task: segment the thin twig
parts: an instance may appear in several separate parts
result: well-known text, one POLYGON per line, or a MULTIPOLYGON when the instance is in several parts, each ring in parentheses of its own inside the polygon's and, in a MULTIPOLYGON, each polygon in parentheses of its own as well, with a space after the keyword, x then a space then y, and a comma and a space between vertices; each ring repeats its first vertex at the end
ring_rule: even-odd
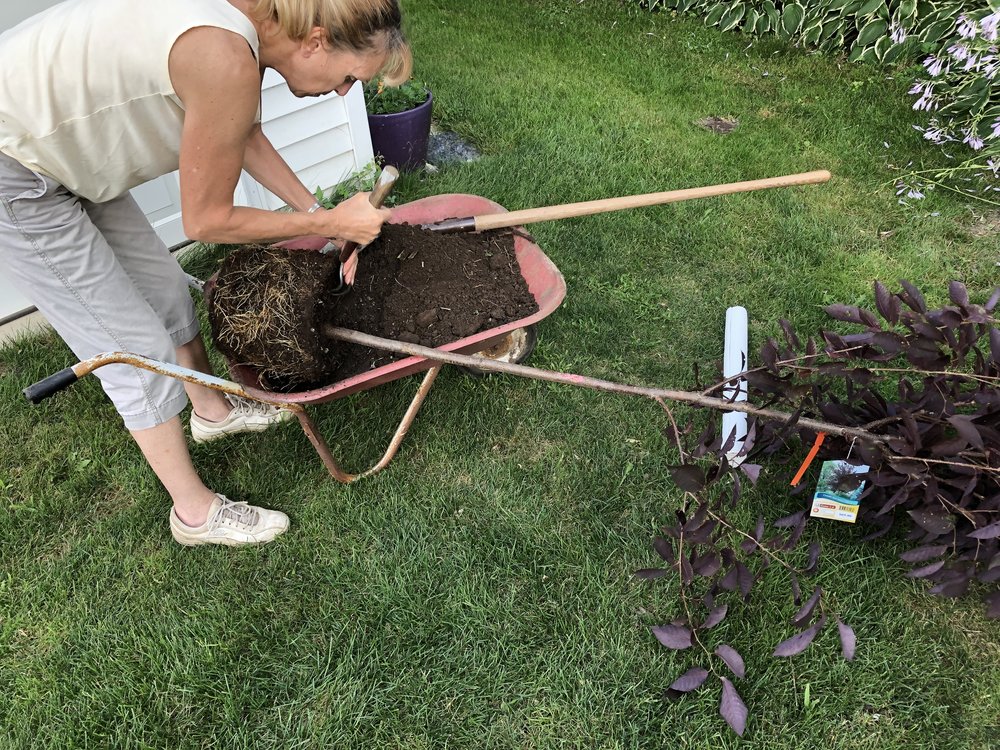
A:
POLYGON ((684 462, 686 459, 686 453, 683 448, 678 427, 671 410, 664 400, 658 397, 654 399, 664 408, 673 427, 675 441, 679 452, 681 461, 684 462))
POLYGON ((789 571, 798 575, 805 575, 805 573, 795 568, 773 553, 759 541, 747 533, 727 522, 724 518, 717 515, 709 509, 707 514, 729 530, 751 540, 766 554, 773 560, 784 567, 789 571))

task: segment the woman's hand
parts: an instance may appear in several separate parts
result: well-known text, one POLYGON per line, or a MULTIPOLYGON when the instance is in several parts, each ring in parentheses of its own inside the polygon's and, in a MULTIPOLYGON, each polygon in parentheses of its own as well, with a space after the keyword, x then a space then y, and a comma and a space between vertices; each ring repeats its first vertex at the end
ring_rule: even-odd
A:
POLYGON ((329 228, 321 234, 357 243, 362 247, 372 242, 379 236, 382 224, 392 216, 391 210, 385 208, 377 209, 370 204, 369 193, 359 193, 340 203, 336 207, 317 216, 329 228))

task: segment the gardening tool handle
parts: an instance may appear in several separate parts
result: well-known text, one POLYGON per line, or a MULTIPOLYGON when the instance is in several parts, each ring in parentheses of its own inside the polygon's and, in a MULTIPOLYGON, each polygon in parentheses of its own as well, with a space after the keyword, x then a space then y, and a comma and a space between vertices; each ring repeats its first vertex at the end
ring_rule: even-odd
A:
MULTIPOLYGON (((822 183, 828 181, 832 175, 826 169, 809 172, 749 181, 597 200, 478 216, 474 217, 474 230, 479 231, 508 227, 543 221, 562 219, 633 208, 663 204, 770 188, 822 183)), ((472 227, 455 226, 458 231, 472 227)), ((458 219, 456 224, 465 220, 458 219)))
POLYGON ((73 367, 68 367, 43 379, 24 389, 23 394, 33 404, 37 405, 43 400, 66 388, 76 382, 79 378, 73 367))
MULTIPOLYGON (((371 205, 376 209, 381 208, 399 176, 398 170, 393 166, 387 165, 383 169, 369 197, 371 205)), ((340 252, 340 262, 345 263, 359 247, 359 243, 347 241, 340 252)))

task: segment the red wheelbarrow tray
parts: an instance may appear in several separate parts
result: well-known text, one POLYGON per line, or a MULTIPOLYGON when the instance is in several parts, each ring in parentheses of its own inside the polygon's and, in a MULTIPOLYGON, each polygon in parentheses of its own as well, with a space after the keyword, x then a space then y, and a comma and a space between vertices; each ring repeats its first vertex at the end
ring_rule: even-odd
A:
MULTIPOLYGON (((463 354, 470 354, 485 350, 497 343, 511 331, 535 324, 549 315, 560 305, 565 296, 566 288, 562 275, 537 244, 515 232, 514 238, 515 254, 522 275, 539 308, 533 315, 442 345, 439 350, 463 354)), ((262 386, 259 372, 251 366, 229 361, 230 374, 250 395, 274 403, 321 403, 350 395, 403 377, 430 369, 435 363, 423 357, 411 356, 353 376, 326 386, 306 391, 283 393, 268 390, 262 386)), ((452 218, 506 212, 502 206, 485 198, 467 194, 444 194, 414 201, 395 208, 390 223, 423 224, 452 218)), ((327 238, 314 236, 298 238, 279 243, 282 248, 315 250, 327 243, 327 238)), ((361 253, 358 274, 364 275, 365 255, 361 253)), ((206 294, 210 294, 215 280, 214 275, 206 286, 206 294)))

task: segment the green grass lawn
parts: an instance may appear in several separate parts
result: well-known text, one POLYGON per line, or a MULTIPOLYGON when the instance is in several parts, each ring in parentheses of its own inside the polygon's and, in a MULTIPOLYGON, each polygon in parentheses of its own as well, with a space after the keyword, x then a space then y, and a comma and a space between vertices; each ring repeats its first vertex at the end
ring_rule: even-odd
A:
MULTIPOLYGON (((661 748, 987 748, 1000 736, 1000 626, 983 619, 975 600, 938 600, 904 577, 898 540, 866 545, 855 528, 819 522, 809 528, 825 545, 818 583, 859 636, 858 658, 846 664, 830 631, 794 661, 770 659, 794 609, 780 575, 759 587, 749 608, 717 629, 747 660, 747 679, 735 681, 752 714, 742 741, 717 716, 717 687, 670 704, 662 693, 693 657, 661 648, 647 628, 676 617, 678 603, 671 583, 638 583, 631 572, 657 562, 649 539, 682 499, 668 475, 677 458, 659 405, 649 402, 507 377, 474 380, 446 367, 395 462, 383 474, 347 487, 332 482, 296 425, 192 449, 196 464, 219 492, 288 511, 294 528, 277 543, 258 549, 183 549, 172 542, 167 525, 168 501, 92 377, 36 408, 21 398, 20 389, 74 361, 56 337, 43 335, 0 350, 0 747, 661 748)), ((831 183, 534 225, 531 232, 567 279, 564 305, 542 324, 534 365, 667 388, 691 386, 694 362, 710 373, 722 354, 725 306, 741 303, 749 309, 753 349, 788 316, 802 332, 823 325, 825 303, 867 303, 873 281, 913 280, 934 304, 946 300, 948 280, 961 279, 981 303, 998 279, 998 237, 974 232, 981 209, 940 194, 907 209, 898 205, 887 165, 937 160, 912 129, 907 73, 860 66, 704 28, 697 22, 589 0, 411 0, 405 6, 419 74, 433 86, 437 120, 477 144, 482 160, 403 180, 402 199, 459 191, 486 196, 511 209, 829 169, 831 183), (693 124, 707 115, 738 117, 739 128, 723 137, 693 124)), ((412 378, 314 409, 319 424, 349 469, 379 456, 417 385, 412 378)), ((789 467, 773 464, 761 485, 743 497, 747 515, 778 518, 802 503, 785 492, 789 467)), ((189 260, 192 272, 210 274, 216 255, 189 260)))

